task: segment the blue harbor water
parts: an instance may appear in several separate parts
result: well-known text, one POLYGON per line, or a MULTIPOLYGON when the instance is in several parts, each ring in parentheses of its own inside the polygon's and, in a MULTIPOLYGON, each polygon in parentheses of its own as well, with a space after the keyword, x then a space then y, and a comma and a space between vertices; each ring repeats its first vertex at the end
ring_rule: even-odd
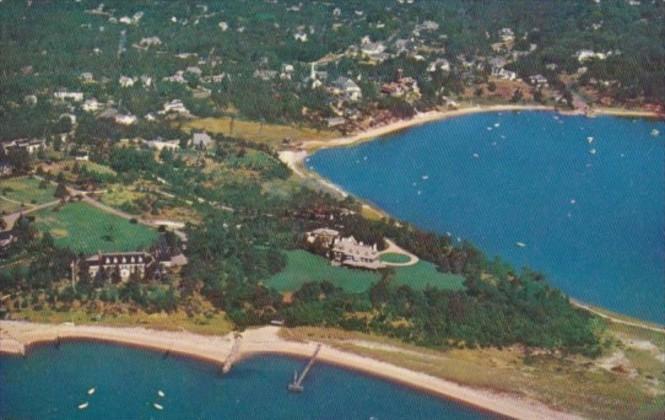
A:
POLYGON ((601 117, 594 118, 562 116, 549 112, 508 112, 470 115, 416 127, 393 136, 351 147, 321 150, 308 159, 307 165, 351 193, 374 203, 397 217, 442 234, 449 233, 453 239, 469 240, 490 256, 498 255, 518 268, 528 266, 547 274, 551 282, 574 298, 647 320, 665 324, 665 125, 663 121, 601 117))
POLYGON ((182 419, 460 419, 482 418, 488 415, 456 403, 450 402, 394 384, 321 363, 315 364, 304 383, 305 391, 301 394, 290 394, 286 387, 295 369, 302 369, 305 361, 279 356, 264 356, 252 358, 237 364, 228 375, 220 375, 219 366, 174 356, 165 357, 158 352, 87 342, 66 342, 58 347, 48 345, 36 347, 27 358, 0 356, 0 418, 5 419, 142 419, 159 418, 182 419), (78 405, 88 401, 87 409, 79 410, 78 405), (93 395, 87 395, 92 386, 96 389, 93 395), (164 410, 156 410, 154 403, 161 405, 164 410), (163 391, 164 397, 158 395, 159 390, 163 391))

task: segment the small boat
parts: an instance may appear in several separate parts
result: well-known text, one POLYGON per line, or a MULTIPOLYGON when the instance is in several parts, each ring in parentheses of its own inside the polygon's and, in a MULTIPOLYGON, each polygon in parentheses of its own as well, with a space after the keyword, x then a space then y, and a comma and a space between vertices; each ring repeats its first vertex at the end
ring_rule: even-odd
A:
POLYGON ((473 153, 472 157, 473 155, 473 159, 474 158, 478 159, 479 158, 479 154, 477 153, 473 153))
POLYGON ((163 398, 164 396, 165 398, 165 394, 162 390, 158 390, 157 392, 158 396, 163 398))
POLYGON ((660 133, 661 132, 657 129, 652 129, 651 131, 651 135, 655 137, 659 135, 660 133))
POLYGON ((576 204, 576 200, 575 199, 571 199, 570 202, 570 204, 574 204, 572 205, 576 204))
POLYGON ((500 127, 500 122, 499 124, 498 122, 494 124, 494 127, 498 127, 496 128, 500 127))
POLYGON ((587 137, 587 141, 590 145, 594 140, 595 139, 591 136, 588 136, 590 137, 587 137))
POLYGON ((519 241, 515 243, 516 246, 522 248, 526 247, 526 244, 522 242, 519 242, 519 241))
POLYGON ((589 152, 590 154, 595 155, 597 152, 598 151, 594 148, 592 148, 589 152))
POLYGON ((428 180, 429 178, 429 176, 428 175, 424 175, 420 178, 422 178, 422 180, 428 180))
POLYGON ((96 389, 97 388, 94 387, 90 388, 87 392, 88 395, 93 395, 95 393, 96 389))
POLYGON ((164 409, 165 408, 161 405, 157 403, 153 403, 153 407, 158 410, 160 410, 160 411, 164 409))
POLYGON ((491 127, 487 127, 487 131, 492 131, 493 127, 489 126, 491 127))
POLYGON ((85 409, 89 406, 89 402, 86 402, 78 405, 78 409, 81 410, 85 409))

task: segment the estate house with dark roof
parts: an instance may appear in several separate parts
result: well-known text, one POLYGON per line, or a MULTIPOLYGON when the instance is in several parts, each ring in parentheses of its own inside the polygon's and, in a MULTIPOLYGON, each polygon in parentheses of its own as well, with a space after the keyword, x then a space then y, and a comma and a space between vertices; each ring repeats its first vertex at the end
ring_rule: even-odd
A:
POLYGON ((76 260, 71 263, 72 280, 77 282, 82 272, 87 272, 90 278, 94 278, 101 273, 109 278, 116 276, 122 282, 127 282, 133 276, 140 280, 146 279, 153 273, 156 266, 156 260, 151 253, 144 252, 119 252, 115 253, 99 253, 81 260, 76 260))

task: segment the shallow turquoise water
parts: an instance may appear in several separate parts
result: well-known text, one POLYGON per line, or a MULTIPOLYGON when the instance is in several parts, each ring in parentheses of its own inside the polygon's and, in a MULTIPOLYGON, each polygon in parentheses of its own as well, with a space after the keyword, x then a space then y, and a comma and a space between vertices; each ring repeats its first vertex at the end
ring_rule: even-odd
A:
POLYGON ((292 395, 285 388, 295 369, 302 370, 305 361, 277 356, 264 356, 252 358, 237 364, 227 376, 221 376, 215 365, 178 357, 165 357, 158 352, 87 342, 67 342, 56 348, 52 345, 38 346, 25 358, 0 356, 0 418, 5 419, 152 419, 372 419, 472 419, 488 416, 475 410, 394 384, 321 363, 315 364, 304 383, 305 393, 292 395), (90 403, 86 410, 78 410, 78 405, 86 401, 90 403), (165 408, 160 412, 153 407, 155 401, 165 408), (96 387, 95 395, 87 396, 87 389, 96 387), (156 394, 162 389, 166 396, 161 398, 156 394))
POLYGON ((387 138, 351 147, 319 151, 307 161, 313 169, 355 195, 365 198, 394 215, 424 228, 470 240, 490 256, 499 255, 517 267, 527 266, 546 273, 553 284, 578 299, 647 320, 665 323, 665 124, 661 121, 624 119, 613 117, 588 118, 559 116, 550 112, 476 114, 420 126, 387 138), (656 136, 650 134, 655 128, 661 133, 656 136))

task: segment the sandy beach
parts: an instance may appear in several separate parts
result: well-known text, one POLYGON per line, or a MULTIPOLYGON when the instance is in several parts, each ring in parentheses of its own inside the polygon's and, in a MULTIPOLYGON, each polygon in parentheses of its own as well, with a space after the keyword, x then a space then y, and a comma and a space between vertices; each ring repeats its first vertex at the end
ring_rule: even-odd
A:
MULTIPOLYGON (((98 326, 76 326, 72 324, 49 325, 15 321, 0 321, 0 353, 20 355, 26 353, 32 345, 70 339, 86 339, 110 342, 186 355, 222 365, 229 354, 233 343, 233 335, 217 336, 205 336, 184 332, 174 332, 151 330, 143 328, 121 328, 98 326)), ((580 417, 554 410, 538 402, 515 395, 500 394, 468 387, 425 374, 336 349, 324 344, 319 354, 319 360, 386 379, 449 399, 514 418, 527 419, 571 419, 580 417)), ((300 357, 310 357, 318 343, 288 341, 280 337, 278 327, 270 326, 244 331, 239 352, 239 358, 260 354, 272 353, 300 357)))
MULTIPOLYGON (((361 142, 374 140, 379 137, 424 124, 450 118, 479 113, 496 112, 531 111, 545 111, 558 112, 564 115, 579 115, 579 113, 571 111, 561 111, 552 106, 536 105, 525 105, 503 104, 505 105, 477 106, 463 107, 459 109, 441 111, 437 110, 420 113, 407 120, 401 120, 359 132, 348 136, 325 140, 313 140, 305 141, 299 150, 283 150, 278 153, 280 160, 284 163, 300 178, 312 178, 325 189, 335 193, 345 199, 350 194, 339 186, 315 172, 308 169, 306 163, 308 156, 319 149, 350 146, 361 142)), ((663 118, 663 116, 653 112, 620 108, 593 108, 588 117, 606 115, 640 118, 663 118)), ((370 211, 383 217, 388 217, 387 213, 381 209, 364 202, 363 206, 367 207, 370 211)))
POLYGON ((326 140, 313 140, 304 142, 303 149, 310 151, 322 148, 338 147, 351 145, 363 141, 370 140, 388 134, 431 122, 437 121, 450 118, 479 113, 490 112, 527 111, 555 111, 554 107, 535 105, 495 105, 493 106, 478 106, 464 107, 456 110, 436 111, 432 111, 416 114, 413 118, 406 120, 401 120, 366 130, 349 136, 326 140))

